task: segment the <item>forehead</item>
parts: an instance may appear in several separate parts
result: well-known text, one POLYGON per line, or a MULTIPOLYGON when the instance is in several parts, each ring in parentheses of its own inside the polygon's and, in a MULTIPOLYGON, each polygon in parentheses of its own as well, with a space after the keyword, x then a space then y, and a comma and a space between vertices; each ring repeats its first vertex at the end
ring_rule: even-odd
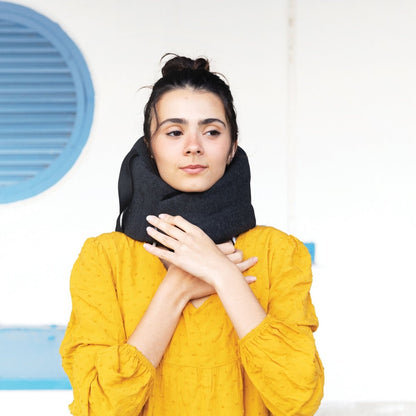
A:
POLYGON ((220 98, 214 93, 203 90, 196 90, 188 88, 182 88, 169 91, 162 95, 162 96, 156 105, 156 108, 159 120, 163 117, 185 117, 190 119, 194 118, 197 119, 213 117, 220 117, 225 120, 225 112, 223 104, 220 98))

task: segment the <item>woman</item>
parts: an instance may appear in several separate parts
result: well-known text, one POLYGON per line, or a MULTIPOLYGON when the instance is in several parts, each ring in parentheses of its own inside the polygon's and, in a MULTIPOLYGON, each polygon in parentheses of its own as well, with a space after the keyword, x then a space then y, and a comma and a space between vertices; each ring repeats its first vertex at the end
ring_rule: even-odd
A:
POLYGON ((246 155, 237 145, 238 130, 231 92, 221 78, 210 71, 208 61, 175 56, 164 65, 161 79, 155 84, 145 109, 144 134, 124 160, 119 179, 120 213, 116 231, 87 240, 73 269, 71 279, 73 311, 61 349, 63 364, 73 386, 74 400, 70 408, 74 415, 291 415, 313 415, 318 408, 323 391, 323 372, 312 334, 318 323, 310 298, 311 272, 310 257, 305 247, 296 239, 270 227, 257 227, 250 199, 250 173, 246 155))

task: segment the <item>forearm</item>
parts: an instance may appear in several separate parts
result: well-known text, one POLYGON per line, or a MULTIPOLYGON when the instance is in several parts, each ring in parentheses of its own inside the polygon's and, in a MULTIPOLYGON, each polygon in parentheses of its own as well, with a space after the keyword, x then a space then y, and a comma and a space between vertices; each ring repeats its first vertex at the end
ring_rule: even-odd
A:
POLYGON ((251 290, 245 278, 235 265, 230 263, 229 267, 224 268, 217 274, 214 286, 218 295, 219 296, 226 311, 231 320, 239 338, 243 337, 262 322, 266 315, 264 310, 251 290))
POLYGON ((141 320, 134 331, 126 342, 134 346, 152 363, 154 367, 158 366, 176 328, 183 309, 188 301, 185 295, 179 287, 175 287, 174 282, 170 279, 165 278, 160 285, 149 306, 141 320))
MULTIPOLYGON (((148 227, 147 231, 151 237, 170 249, 168 250, 145 243, 144 248, 161 259, 175 265, 185 271, 213 286, 214 290, 219 296, 239 336, 242 337, 252 330, 263 320, 266 315, 263 309, 248 286, 247 282, 237 266, 228 258, 202 230, 179 216, 174 217, 162 213, 159 217, 150 216, 146 218, 153 227, 148 227)), ((244 267, 245 271, 258 260, 250 258, 244 267)))

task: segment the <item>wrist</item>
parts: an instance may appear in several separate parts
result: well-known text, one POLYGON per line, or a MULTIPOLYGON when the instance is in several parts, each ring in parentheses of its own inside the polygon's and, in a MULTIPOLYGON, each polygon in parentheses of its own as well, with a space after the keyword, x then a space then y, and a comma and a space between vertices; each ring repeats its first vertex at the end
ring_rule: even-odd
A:
POLYGON ((239 282, 240 281, 245 283, 243 274, 241 272, 235 264, 231 262, 226 262, 228 263, 216 271, 215 275, 212 279, 212 285, 215 289, 218 294, 227 286, 233 281, 239 282))
POLYGON ((166 292, 166 297, 167 301, 172 303, 178 307, 182 311, 191 298, 191 295, 185 282, 187 276, 184 276, 185 272, 175 266, 171 265, 168 269, 167 273, 164 279, 161 284, 163 286, 162 290, 166 292))

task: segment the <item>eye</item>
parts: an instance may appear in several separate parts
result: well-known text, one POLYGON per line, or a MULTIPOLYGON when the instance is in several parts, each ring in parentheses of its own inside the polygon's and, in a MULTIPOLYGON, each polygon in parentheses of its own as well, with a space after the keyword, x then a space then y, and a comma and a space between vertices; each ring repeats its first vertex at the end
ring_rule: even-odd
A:
POLYGON ((171 137, 180 137, 178 136, 182 135, 182 131, 178 130, 174 130, 167 133, 167 135, 171 137))
POLYGON ((213 137, 217 136, 221 134, 221 132, 215 129, 214 129, 207 131, 205 134, 209 135, 207 136, 211 136, 213 137))

